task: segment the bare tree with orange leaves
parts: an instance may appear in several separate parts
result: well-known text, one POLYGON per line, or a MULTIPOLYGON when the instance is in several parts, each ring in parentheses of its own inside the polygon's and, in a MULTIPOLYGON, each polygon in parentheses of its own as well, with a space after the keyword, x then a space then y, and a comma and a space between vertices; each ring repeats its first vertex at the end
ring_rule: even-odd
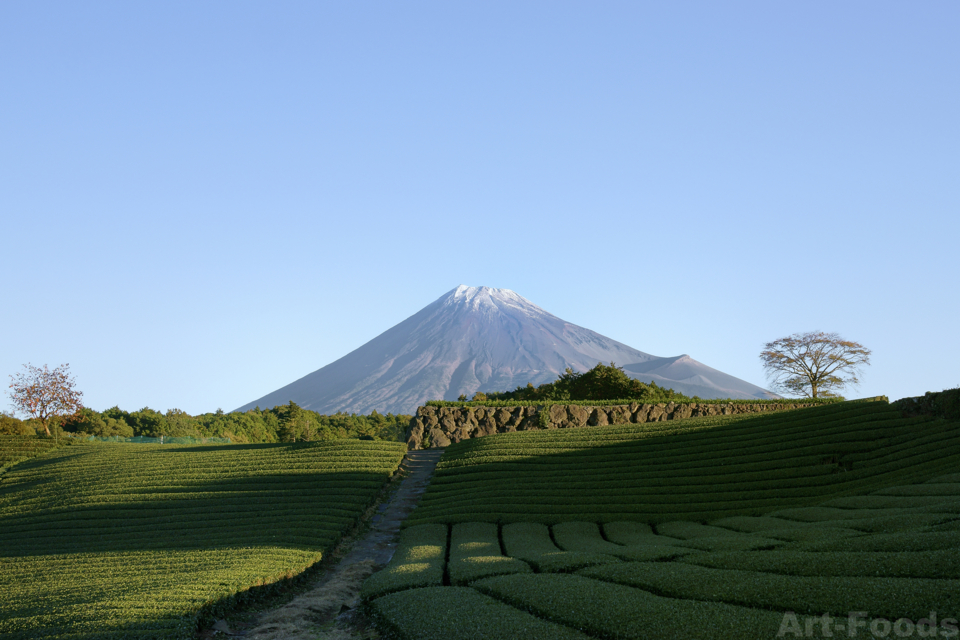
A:
POLYGON ((10 376, 11 382, 9 395, 16 409, 30 415, 38 420, 44 428, 47 436, 51 435, 49 424, 52 417, 74 415, 82 408, 82 392, 75 390, 75 382, 69 371, 69 363, 51 370, 45 365, 41 368, 28 364, 24 366, 26 371, 10 376))

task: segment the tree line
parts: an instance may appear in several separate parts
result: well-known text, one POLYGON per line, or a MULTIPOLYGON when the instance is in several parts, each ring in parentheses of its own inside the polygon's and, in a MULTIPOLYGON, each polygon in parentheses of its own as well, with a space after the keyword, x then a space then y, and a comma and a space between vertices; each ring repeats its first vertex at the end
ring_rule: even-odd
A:
MULTIPOLYGON (((358 438, 401 441, 412 416, 400 414, 381 414, 375 411, 368 415, 339 413, 332 415, 324 415, 301 407, 292 402, 267 409, 256 408, 245 412, 226 413, 221 410, 192 416, 178 409, 171 409, 163 413, 147 407, 133 412, 127 412, 115 406, 100 412, 83 406, 75 414, 48 418, 46 427, 58 433, 80 435, 134 437, 226 437, 237 443, 260 443, 314 441, 344 438, 358 438)), ((45 433, 44 425, 36 418, 21 420, 6 414, 0 414, 0 434, 29 435, 45 433)))
MULTIPOLYGON (((553 382, 542 384, 535 388, 531 382, 524 386, 519 386, 513 391, 478 393, 473 396, 473 401, 494 400, 510 400, 529 401, 533 403, 544 401, 569 400, 574 401, 624 399, 635 400, 639 403, 688 402, 695 400, 671 389, 658 386, 655 382, 645 383, 631 377, 613 363, 605 365, 601 362, 585 373, 580 373, 568 368, 553 382)), ((467 401, 467 397, 462 395, 458 400, 467 401)))

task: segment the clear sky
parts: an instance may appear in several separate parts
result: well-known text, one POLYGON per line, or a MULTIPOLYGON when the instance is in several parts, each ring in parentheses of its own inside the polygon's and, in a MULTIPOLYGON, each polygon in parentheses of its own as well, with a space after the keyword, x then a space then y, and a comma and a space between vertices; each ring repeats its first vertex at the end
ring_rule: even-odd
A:
POLYGON ((316 2, 63 2, 11 0, 0 3, 0 300, 0 380, 32 364, 69 364, 89 407, 200 411, 237 408, 343 356, 460 284, 510 288, 552 313, 656 356, 683 354, 756 384, 766 384, 758 355, 764 343, 798 331, 831 330, 874 349, 873 363, 853 397, 886 394, 892 399, 960 385, 960 268, 960 3, 952 1, 694 2, 316 2))

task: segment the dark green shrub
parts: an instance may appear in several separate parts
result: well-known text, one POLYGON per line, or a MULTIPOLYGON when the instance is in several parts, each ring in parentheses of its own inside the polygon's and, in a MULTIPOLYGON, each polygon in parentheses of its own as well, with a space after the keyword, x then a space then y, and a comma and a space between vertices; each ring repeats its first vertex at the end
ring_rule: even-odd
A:
POLYGON ((951 420, 960 419, 960 387, 939 392, 927 392, 924 396, 908 398, 904 398, 893 403, 893 406, 909 415, 931 415, 951 420))

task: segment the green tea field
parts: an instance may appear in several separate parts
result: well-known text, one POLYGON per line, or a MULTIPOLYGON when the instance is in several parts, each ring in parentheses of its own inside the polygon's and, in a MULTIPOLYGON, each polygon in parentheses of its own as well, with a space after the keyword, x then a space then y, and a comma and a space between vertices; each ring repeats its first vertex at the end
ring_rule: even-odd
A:
POLYGON ((448 448, 423 499, 407 523, 392 564, 366 581, 362 594, 370 611, 390 633, 404 639, 479 638, 663 638, 959 637, 960 590, 960 422, 927 417, 906 418, 881 398, 771 414, 703 418, 675 422, 505 434, 465 441, 448 448))
POLYGON ((656 423, 563 430, 521 432, 466 440, 448 448, 420 505, 408 523, 485 521, 492 522, 536 521, 550 524, 569 520, 658 522, 681 519, 699 521, 734 515, 758 515, 789 506, 813 505, 826 499, 929 478, 958 468, 960 445, 956 423, 930 418, 905 418, 884 400, 851 402, 785 412, 699 418, 656 423))
MULTIPOLYGON (((960 420, 905 416, 882 398, 773 413, 702 418, 645 424, 520 432, 466 440, 447 448, 418 506, 406 521, 393 560, 363 584, 361 598, 385 639, 596 638, 682 639, 960 637, 960 420)), ((254 600, 315 564, 360 517, 398 467, 406 449, 402 443, 352 440, 270 445, 166 445, 75 443, 55 449, 46 439, 0 438, 0 454, 11 462, 0 477, 0 639, 196 638, 198 619, 221 615, 239 603, 254 600)))
POLYGON ((0 477, 0 637, 7 639, 65 638, 194 638, 198 617, 216 613, 241 598, 299 573, 317 562, 360 517, 399 465, 406 448, 401 443, 345 440, 302 444, 201 446, 110 444, 75 444, 17 464, 0 477))
POLYGON ((0 435, 0 471, 12 465, 52 450, 58 447, 54 440, 47 438, 40 438, 33 436, 22 436, 0 435))

